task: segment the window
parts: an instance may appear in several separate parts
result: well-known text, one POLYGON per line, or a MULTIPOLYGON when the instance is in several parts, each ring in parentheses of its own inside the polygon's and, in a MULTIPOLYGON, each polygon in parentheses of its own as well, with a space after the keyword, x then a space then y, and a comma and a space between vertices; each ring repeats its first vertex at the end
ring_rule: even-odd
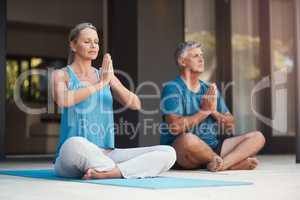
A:
POLYGON ((295 42, 296 44, 295 35, 295 26, 294 0, 270 0, 270 12, 271 18, 270 23, 271 33, 270 38, 271 36, 271 74, 273 82, 272 83, 272 100, 273 122, 273 136, 295 136, 296 132, 296 126, 295 122, 296 114, 295 110, 296 104, 296 95, 295 68, 295 42))
POLYGON ((231 39, 232 49, 232 67, 233 89, 233 113, 237 122, 236 133, 243 133, 255 130, 257 125, 256 122, 257 119, 253 112, 259 102, 251 102, 251 93, 256 84, 262 77, 261 73, 260 58, 259 52, 260 48, 259 21, 259 0, 247 0, 243 1, 237 0, 233 0, 231 6, 231 21, 232 25, 231 29, 232 33, 231 39))
POLYGON ((48 91, 48 86, 49 74, 51 70, 65 66, 66 62, 62 59, 38 57, 14 56, 7 56, 7 61, 6 72, 7 76, 6 83, 6 99, 12 101, 14 97, 14 93, 16 85, 17 80, 21 80, 23 74, 23 78, 20 87, 20 94, 22 101, 33 102, 47 103, 48 91), (45 75, 40 74, 38 70, 45 70, 45 75))
POLYGON ((185 41, 195 41, 201 44, 203 50, 205 61, 205 72, 201 75, 201 79, 207 81, 216 81, 216 48, 215 25, 215 0, 185 0, 185 41))

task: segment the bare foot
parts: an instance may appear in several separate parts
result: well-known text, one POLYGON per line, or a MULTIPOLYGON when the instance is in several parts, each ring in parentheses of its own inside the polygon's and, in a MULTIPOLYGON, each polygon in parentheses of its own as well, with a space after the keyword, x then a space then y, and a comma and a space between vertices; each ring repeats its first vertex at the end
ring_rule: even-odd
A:
POLYGON ((208 170, 213 172, 220 171, 222 170, 223 166, 223 159, 219 156, 215 155, 211 161, 207 164, 207 168, 208 170))
POLYGON ((256 168, 259 163, 258 159, 254 157, 250 157, 246 159, 229 168, 229 170, 252 170, 256 168))
POLYGON ((122 175, 119 169, 117 168, 115 168, 110 171, 100 172, 94 169, 91 168, 87 170, 85 174, 85 175, 81 178, 86 180, 93 179, 97 179, 114 178, 122 178, 122 175))
POLYGON ((98 172, 94 169, 91 168, 87 170, 85 174, 82 178, 82 179, 87 180, 94 179, 97 174, 101 174, 101 172, 98 172))

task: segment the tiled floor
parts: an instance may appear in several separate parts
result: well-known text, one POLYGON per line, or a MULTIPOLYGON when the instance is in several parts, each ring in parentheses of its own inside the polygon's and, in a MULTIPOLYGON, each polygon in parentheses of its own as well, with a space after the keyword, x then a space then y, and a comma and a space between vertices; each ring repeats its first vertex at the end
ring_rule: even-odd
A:
MULTIPOLYGON (((146 199, 157 200, 161 199, 180 200, 198 199, 219 200, 223 199, 234 200, 255 200, 259 199, 274 200, 300 200, 300 164, 295 164, 295 156, 290 155, 286 156, 260 156, 261 164, 255 171, 230 171, 214 173, 196 170, 192 171, 170 171, 163 175, 169 176, 195 178, 247 181, 254 182, 254 184, 249 186, 211 187, 202 188, 180 189, 155 190, 131 188, 78 183, 70 182, 52 181, 0 175, 0 200, 59 200, 63 199, 68 200, 74 200, 81 199, 86 200, 91 199, 96 200, 100 199, 107 200, 113 199, 114 200, 124 199, 133 200, 142 200, 146 199)), ((23 169, 48 168, 52 166, 51 162, 39 161, 22 161, 14 162, 0 162, 0 169, 23 169)))

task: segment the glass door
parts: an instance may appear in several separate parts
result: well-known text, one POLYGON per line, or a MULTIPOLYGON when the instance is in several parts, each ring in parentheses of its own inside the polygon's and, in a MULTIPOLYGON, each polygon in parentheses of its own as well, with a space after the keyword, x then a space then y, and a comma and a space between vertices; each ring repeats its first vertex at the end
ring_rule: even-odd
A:
POLYGON ((295 65, 296 61, 295 40, 295 21, 294 0, 270 0, 266 1, 252 0, 231 0, 231 25, 232 59, 233 99, 233 108, 234 114, 237 120, 237 132, 241 133, 256 130, 262 131, 266 137, 267 141, 265 152, 270 153, 292 153, 296 151, 294 147, 296 128, 296 96, 295 65))

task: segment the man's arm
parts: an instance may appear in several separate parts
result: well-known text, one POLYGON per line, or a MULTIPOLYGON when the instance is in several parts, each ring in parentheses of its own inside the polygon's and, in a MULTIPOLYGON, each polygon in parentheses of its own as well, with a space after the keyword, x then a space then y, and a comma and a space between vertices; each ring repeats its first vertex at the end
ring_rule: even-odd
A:
POLYGON ((211 113, 212 117, 218 122, 218 124, 225 128, 227 130, 233 129, 235 126, 235 122, 234 118, 229 112, 223 113, 217 112, 219 111, 215 111, 211 113))
POLYGON ((200 111, 195 114, 191 116, 180 116, 172 114, 166 115, 166 120, 168 124, 168 127, 172 134, 174 135, 178 135, 185 132, 189 129, 197 125, 207 118, 211 113, 210 111, 200 111))
POLYGON ((184 101, 182 100, 183 96, 179 91, 180 87, 175 83, 169 83, 164 86, 162 94, 161 106, 161 110, 166 121, 171 134, 176 135, 178 135, 185 132, 190 129, 196 126, 200 123, 204 121, 211 113, 211 111, 209 110, 203 110, 201 109, 196 113, 192 115, 188 116, 184 116, 183 112, 184 108, 183 103, 184 101))
POLYGON ((225 130, 230 130, 234 129, 235 125, 234 117, 228 112, 224 113, 218 112, 217 108, 218 106, 217 88, 215 84, 211 84, 207 92, 203 97, 203 102, 200 109, 209 110, 211 111, 211 116, 217 121, 220 126, 225 128, 225 130))

